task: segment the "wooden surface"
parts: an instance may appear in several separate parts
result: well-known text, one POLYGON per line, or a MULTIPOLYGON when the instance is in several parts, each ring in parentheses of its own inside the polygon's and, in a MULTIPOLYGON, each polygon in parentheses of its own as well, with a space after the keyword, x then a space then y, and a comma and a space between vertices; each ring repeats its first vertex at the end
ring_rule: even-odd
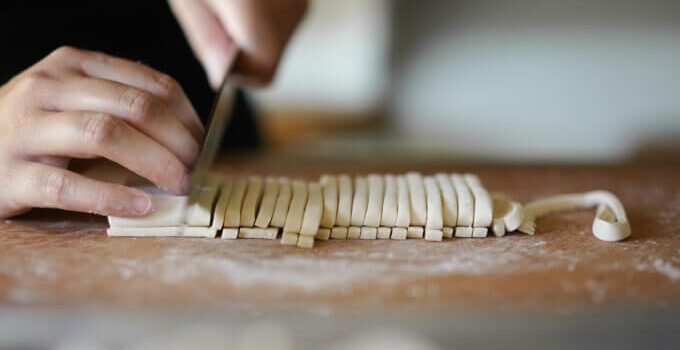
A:
POLYGON ((0 223, 0 303, 7 305, 81 305, 86 304, 161 307, 171 305, 208 308, 226 305, 254 305, 259 308, 319 307, 330 312, 381 310, 445 310, 449 308, 535 309, 560 309, 614 306, 653 308, 677 307, 680 303, 680 167, 461 167, 442 164, 362 165, 282 162, 249 164, 241 162, 239 167, 222 164, 217 170, 230 174, 275 174, 314 179, 324 172, 351 173, 420 171, 426 173, 437 171, 477 172, 487 189, 502 192, 523 202, 541 196, 605 188, 617 194, 626 208, 632 227, 632 237, 618 244, 598 241, 590 232, 594 211, 579 211, 552 216, 539 220, 535 237, 514 233, 502 238, 456 239, 435 243, 418 240, 396 241, 318 241, 313 251, 281 246, 278 241, 158 238, 107 238, 104 218, 55 211, 37 210, 25 216, 0 223))

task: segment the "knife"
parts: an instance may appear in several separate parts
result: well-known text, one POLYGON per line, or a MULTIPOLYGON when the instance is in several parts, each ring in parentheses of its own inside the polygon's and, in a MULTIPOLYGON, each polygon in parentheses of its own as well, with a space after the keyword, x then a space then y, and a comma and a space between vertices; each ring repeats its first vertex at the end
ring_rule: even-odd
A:
POLYGON ((205 138, 200 152, 191 174, 191 181, 189 198, 183 214, 183 218, 182 222, 186 222, 189 208, 194 204, 198 203, 201 192, 202 185, 204 184, 221 145, 222 138, 233 116, 235 110, 236 96, 237 91, 235 86, 229 82, 236 62, 239 55, 239 49, 235 47, 228 54, 228 65, 221 85, 218 91, 210 114, 205 138))

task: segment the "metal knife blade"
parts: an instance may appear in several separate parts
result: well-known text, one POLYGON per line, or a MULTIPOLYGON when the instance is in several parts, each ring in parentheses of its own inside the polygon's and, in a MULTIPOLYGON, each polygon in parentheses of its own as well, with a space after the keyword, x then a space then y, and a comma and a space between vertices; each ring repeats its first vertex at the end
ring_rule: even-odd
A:
POLYGON ((229 64, 224 77, 220 88, 216 96, 209 119, 206 134, 202 148, 192 172, 189 199, 186 207, 184 211, 184 223, 188 216, 187 210, 193 204, 198 202, 201 192, 201 188, 205 181, 212 165, 217 155, 225 130, 233 116, 236 99, 236 88, 229 81, 239 54, 239 50, 235 47, 229 54, 228 60, 229 64))

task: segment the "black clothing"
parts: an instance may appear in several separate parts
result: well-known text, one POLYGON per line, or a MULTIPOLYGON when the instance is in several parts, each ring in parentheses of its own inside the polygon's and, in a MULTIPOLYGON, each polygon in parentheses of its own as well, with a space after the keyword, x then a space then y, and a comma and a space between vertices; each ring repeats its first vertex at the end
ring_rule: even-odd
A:
MULTIPOLYGON (((0 4, 0 31, 3 37, 0 47, 0 85, 35 63, 59 46, 67 45, 90 50, 100 51, 116 56, 138 61, 172 76, 179 81, 204 122, 209 113, 214 96, 201 65, 193 55, 189 45, 167 2, 160 0, 144 0, 88 1, 74 0, 52 1, 22 1, 2 0, 0 4)), ((245 95, 241 92, 239 99, 239 112, 225 136, 225 143, 232 146, 251 146, 257 143, 257 134, 251 107, 246 105, 245 95)))

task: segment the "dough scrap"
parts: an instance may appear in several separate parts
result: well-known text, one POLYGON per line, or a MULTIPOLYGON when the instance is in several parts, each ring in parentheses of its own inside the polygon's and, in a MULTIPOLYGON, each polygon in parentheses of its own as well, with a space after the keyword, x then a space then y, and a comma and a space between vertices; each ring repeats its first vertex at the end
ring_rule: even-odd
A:
POLYGON ((443 234, 442 230, 434 229, 426 229, 425 231, 425 235, 424 239, 428 241, 442 241, 443 239, 443 234))
POLYGON ((377 228, 375 227, 371 227, 363 226, 365 227, 361 227, 360 234, 360 239, 365 240, 375 240, 377 237, 377 228))
POLYGON ((315 237, 317 240, 321 240, 325 241, 329 240, 331 233, 331 229, 327 228, 319 228, 319 229, 315 237))
POLYGON ((424 232, 424 227, 416 226, 409 226, 407 230, 407 238, 417 238, 415 239, 423 238, 424 232))
POLYGON ((393 229, 392 227, 391 239, 394 240, 405 240, 407 237, 407 228, 399 227, 394 227, 393 229))
POLYGON ((355 226, 350 226, 348 229, 347 239, 354 240, 359 239, 361 234, 361 227, 355 226))

